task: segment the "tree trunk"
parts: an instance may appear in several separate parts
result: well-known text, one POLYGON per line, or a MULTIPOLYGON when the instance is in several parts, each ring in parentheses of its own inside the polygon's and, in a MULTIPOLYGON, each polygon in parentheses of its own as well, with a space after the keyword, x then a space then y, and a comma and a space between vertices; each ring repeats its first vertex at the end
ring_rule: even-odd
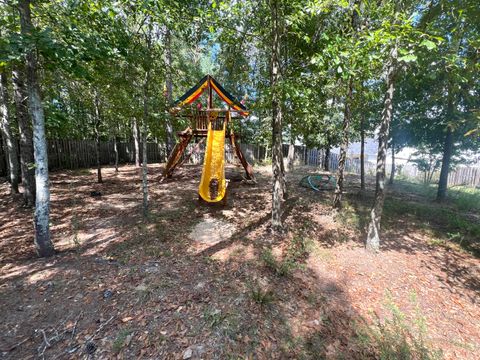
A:
POLYGON ((165 120, 165 129, 166 139, 165 137, 166 155, 167 159, 171 152, 175 143, 173 129, 171 122, 170 115, 167 109, 173 104, 173 82, 172 77, 173 71, 172 64, 171 41, 171 32, 167 25, 165 32, 165 58, 166 72, 165 76, 166 80, 167 104, 167 108, 165 120))
POLYGON ((345 102, 345 106, 343 123, 342 136, 342 142, 340 150, 339 162, 337 172, 337 179, 333 204, 333 209, 340 209, 342 205, 341 201, 344 187, 344 172, 346 161, 349 139, 349 130, 351 118, 351 106, 353 99, 353 80, 349 79, 348 92, 345 102))
POLYGON ((289 144, 288 153, 288 160, 287 164, 288 168, 288 171, 293 171, 294 169, 294 159, 295 147, 293 143, 291 143, 289 144))
MULTIPOLYGON (((448 177, 450 166, 451 158, 453 151, 453 132, 451 124, 448 124, 444 143, 443 152, 442 163, 439 180, 437 194, 437 201, 441 201, 445 200, 447 191, 448 181, 448 177)), ((448 96, 447 111, 447 119, 450 123, 453 119, 454 109, 453 100, 453 96, 451 93, 451 85, 450 87, 448 96)))
POLYGON ((369 225, 366 243, 366 248, 371 251, 378 251, 380 247, 380 240, 379 233, 385 195, 385 168, 387 153, 389 129, 393 114, 393 105, 395 66, 397 55, 397 50, 395 47, 392 52, 389 66, 387 72, 387 91, 384 100, 384 107, 382 113, 382 120, 379 132, 379 144, 377 157, 376 178, 376 188, 374 204, 371 213, 371 221, 369 225))
POLYGON ((393 138, 392 137, 391 150, 391 171, 390 173, 389 184, 393 186, 395 174, 395 150, 393 138))
POLYGON ((279 86, 280 76, 280 40, 279 36, 280 32, 279 17, 279 7, 278 0, 270 0, 270 5, 272 20, 272 26, 271 30, 272 34, 271 74, 272 102, 272 167, 273 177, 272 200, 272 231, 282 231, 282 204, 284 193, 283 165, 282 142, 282 111, 280 91, 279 86))
POLYGON ((365 191, 365 119, 364 115, 361 116, 360 131, 361 139, 360 160, 360 187, 361 191, 365 191))
POLYGON ((147 155, 147 134, 148 110, 148 90, 150 74, 148 70, 145 76, 145 80, 143 92, 143 109, 142 136, 142 172, 142 182, 143 204, 143 216, 146 218, 148 215, 148 178, 147 155))
POLYGON ((19 176, 19 168, 17 148, 16 140, 13 136, 10 125, 11 119, 9 112, 9 98, 7 84, 6 72, 0 72, 0 124, 7 151, 6 156, 8 162, 10 186, 11 193, 18 193, 19 191, 18 186, 20 181, 19 176))
POLYGON ((95 90, 94 98, 95 120, 95 145, 97 169, 97 182, 99 183, 103 183, 102 175, 102 171, 100 155, 100 133, 101 117, 100 112, 99 97, 97 91, 95 90))
MULTIPOLYGON (((45 121, 39 86, 37 78, 37 59, 36 50, 32 49, 27 54, 27 74, 28 96, 28 102, 33 123, 33 138, 35 165, 36 195, 34 225, 35 223, 35 243, 38 254, 43 257, 50 256, 55 253, 53 244, 51 241, 49 227, 49 203, 50 199, 48 169, 48 163, 47 146, 45 132, 45 121)), ((18 4, 20 15, 21 29, 22 35, 29 37, 32 36, 32 24, 30 10, 30 0, 20 0, 18 4)))
POLYGON ((146 119, 144 119, 142 126, 142 151, 143 155, 142 168, 142 183, 143 205, 143 216, 146 217, 148 216, 148 178, 147 155, 147 128, 146 119))
POLYGON ((115 171, 117 174, 119 170, 118 169, 119 156, 118 151, 117 136, 115 135, 113 139, 114 143, 113 145, 114 145, 115 163, 115 171))
POLYGON ((287 163, 287 167, 288 171, 293 171, 294 169, 295 146, 294 144, 295 140, 293 135, 292 132, 292 127, 290 124, 290 142, 288 150, 287 163))
POLYGON ((132 123, 133 137, 134 141, 135 155, 135 165, 140 168, 140 153, 139 136, 139 132, 136 118, 134 117, 133 116, 132 123))
POLYGON ((323 166, 324 171, 330 171, 330 151, 331 151, 330 147, 330 143, 329 140, 327 146, 325 149, 324 161, 323 166))
POLYGON ((20 138, 20 156, 22 180, 24 191, 24 202, 26 206, 34 206, 35 202, 35 173, 33 147, 33 138, 31 120, 28 110, 28 104, 27 100, 28 96, 25 81, 25 70, 24 65, 15 65, 12 75, 16 112, 20 138))

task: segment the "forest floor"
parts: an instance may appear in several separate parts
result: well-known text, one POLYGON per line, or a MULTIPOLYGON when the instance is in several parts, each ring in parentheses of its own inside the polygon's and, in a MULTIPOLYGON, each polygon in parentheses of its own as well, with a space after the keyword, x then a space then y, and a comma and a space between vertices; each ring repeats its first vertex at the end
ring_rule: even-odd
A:
POLYGON ((51 232, 58 254, 48 259, 37 259, 33 248, 32 210, 20 206, 20 199, 9 196, 6 182, 0 185, 0 359, 60 358, 181 359, 315 359, 421 358, 476 359, 480 351, 480 266, 479 251, 480 225, 478 208, 452 201, 439 205, 417 185, 405 182, 390 187, 383 222, 382 251, 378 254, 367 253, 362 247, 375 185, 370 181, 366 193, 359 194, 358 177, 348 176, 343 212, 335 214, 330 210, 332 191, 316 192, 298 185, 303 175, 314 172, 313 168, 299 168, 288 174, 289 193, 284 214, 287 231, 283 236, 272 236, 270 229, 270 171, 268 167, 256 167, 257 184, 251 185, 238 181, 240 169, 232 166, 227 171, 232 180, 229 186, 228 204, 223 207, 199 205, 197 191, 201 166, 186 166, 178 170, 172 179, 160 183, 161 165, 150 165, 150 216, 147 222, 142 219, 140 170, 130 165, 121 167, 117 175, 110 166, 103 170, 104 184, 97 184, 95 170, 51 172, 51 232), (102 195, 91 197, 92 190, 102 195))

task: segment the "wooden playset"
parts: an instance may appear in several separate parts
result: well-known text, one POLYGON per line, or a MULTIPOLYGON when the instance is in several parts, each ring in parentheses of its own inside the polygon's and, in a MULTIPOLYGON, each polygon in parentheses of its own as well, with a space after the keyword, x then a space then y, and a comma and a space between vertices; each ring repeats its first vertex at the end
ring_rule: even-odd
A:
POLYGON ((226 198, 227 184, 225 176, 225 140, 228 138, 245 171, 246 178, 254 181, 253 168, 247 161, 237 141, 237 136, 229 126, 230 122, 236 119, 248 116, 248 110, 229 93, 210 75, 207 75, 177 100, 170 112, 176 116, 182 116, 190 119, 190 126, 178 133, 179 141, 175 146, 169 157, 164 173, 164 177, 168 178, 172 176, 175 169, 188 160, 194 151, 198 151, 201 144, 206 141, 205 155, 201 179, 198 192, 201 199, 210 203, 220 202, 226 198), (206 110, 199 106, 193 106, 187 107, 200 97, 204 91, 208 91, 206 110), (213 108, 213 91, 227 104, 227 108, 213 108), (184 155, 188 145, 193 139, 197 144, 189 153, 184 155))

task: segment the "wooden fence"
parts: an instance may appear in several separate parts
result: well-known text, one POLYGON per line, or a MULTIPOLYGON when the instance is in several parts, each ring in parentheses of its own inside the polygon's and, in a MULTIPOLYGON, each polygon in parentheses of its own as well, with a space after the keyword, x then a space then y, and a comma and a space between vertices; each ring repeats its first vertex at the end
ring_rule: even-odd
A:
MULTIPOLYGON (((49 140, 48 145, 48 152, 49 168, 53 170, 86 168, 96 166, 95 142, 91 140, 49 140)), ((480 187, 480 167, 459 167, 449 174, 448 186, 463 185, 475 187, 480 187)), ((323 149, 309 149, 304 146, 294 145, 294 165, 304 165, 321 168, 325 154, 323 149)), ((270 157, 269 152, 264 146, 241 143, 241 148, 247 160, 253 164, 265 161, 270 157)), ((149 163, 165 162, 167 157, 165 146, 160 143, 148 142, 147 147, 147 154, 149 163)), ((119 164, 131 163, 135 162, 135 150, 133 142, 117 142, 119 164)), ((100 161, 102 165, 113 165, 115 161, 114 142, 100 142, 100 161)), ((347 158, 346 165, 346 172, 360 174, 360 158, 347 158)), ((194 164, 201 164, 203 160, 205 144, 201 144, 197 152, 193 152, 188 162, 194 164)), ((4 148, 0 145, 0 176, 5 176, 8 170, 4 148)), ((226 161, 231 164, 237 161, 231 145, 227 142, 225 148, 226 161)), ((339 154, 331 153, 329 163, 331 171, 337 171, 339 154)), ((372 176, 375 172, 375 163, 365 162, 365 171, 372 176)), ((416 177, 417 169, 409 165, 410 171, 403 171, 407 176, 416 177)), ((288 156, 289 144, 284 144, 282 149, 285 160, 288 156)), ((193 151, 197 145, 192 143, 188 147, 186 153, 193 151)))
POLYGON ((460 166, 453 172, 449 172, 448 183, 449 186, 462 185, 473 187, 480 187, 480 167, 468 167, 460 166))

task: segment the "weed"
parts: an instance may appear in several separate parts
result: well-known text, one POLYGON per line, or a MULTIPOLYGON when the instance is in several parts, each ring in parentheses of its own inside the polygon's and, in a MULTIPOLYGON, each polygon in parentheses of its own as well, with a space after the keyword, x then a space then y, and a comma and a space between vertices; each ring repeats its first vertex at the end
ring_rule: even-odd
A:
POLYGON ((250 294, 253 301, 262 306, 267 306, 274 302, 274 294, 272 290, 266 290, 262 289, 262 287, 258 285, 256 285, 251 288, 250 294))
POLYGON ((270 249, 266 249, 262 252, 261 257, 261 258, 265 265, 269 268, 275 271, 276 271, 278 264, 277 266, 277 261, 274 256, 270 249))
POLYGON ((302 267, 299 261, 308 253, 309 244, 312 242, 308 239, 298 235, 293 237, 287 249, 286 254, 283 260, 277 260, 273 254, 270 249, 265 249, 262 253, 261 258, 264 264, 270 269, 280 276, 287 276, 291 274, 293 270, 302 267))
MULTIPOLYGON (((432 349, 427 342, 427 328, 425 319, 417 304, 414 319, 409 322, 406 316, 390 298, 385 305, 385 307, 391 315, 383 321, 377 320, 374 325, 360 329, 357 333, 360 342, 369 348, 373 348, 378 354, 378 358, 385 360, 408 359, 413 359, 430 360, 442 358, 442 353, 438 350, 432 349)), ((416 294, 411 294, 411 301, 416 303, 416 294)))
POLYGON ((122 329, 117 335, 112 345, 112 351, 115 353, 119 353, 122 349, 124 346, 128 336, 134 332, 130 329, 122 329))
POLYGON ((72 241, 74 245, 78 248, 81 244, 79 238, 79 231, 80 223, 76 214, 75 212, 72 216, 71 221, 71 227, 73 235, 72 237, 72 241))
POLYGON ((171 250, 169 249, 163 249, 157 245, 153 245, 145 248, 144 252, 146 256, 152 257, 157 259, 163 257, 171 257, 173 254, 171 250))
POLYGON ((290 275, 292 271, 298 267, 294 259, 288 257, 281 261, 277 261, 269 248, 263 251, 261 256, 262 260, 267 267, 280 276, 286 276, 290 275))
POLYGON ((205 321, 205 322, 210 328, 214 328, 216 327, 223 321, 224 317, 220 309, 212 308, 208 308, 204 310, 203 317, 205 321))
POLYGON ((355 228, 362 231, 365 225, 363 220, 365 216, 361 216, 350 203, 345 203, 341 211, 337 214, 337 218, 344 226, 355 228))

